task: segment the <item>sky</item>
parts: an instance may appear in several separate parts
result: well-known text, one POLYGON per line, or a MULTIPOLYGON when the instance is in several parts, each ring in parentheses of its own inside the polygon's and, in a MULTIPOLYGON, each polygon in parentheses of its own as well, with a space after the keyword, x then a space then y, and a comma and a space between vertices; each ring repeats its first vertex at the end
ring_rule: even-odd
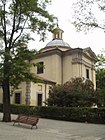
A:
MULTIPOLYGON (((57 18, 58 16, 58 23, 60 28, 64 31, 63 36, 63 40, 69 44, 71 48, 78 48, 76 47, 83 48, 90 47, 95 54, 100 54, 102 49, 105 48, 105 34, 103 30, 96 29, 86 34, 83 32, 76 32, 75 26, 71 24, 72 18, 72 3, 76 0, 52 0, 52 6, 51 4, 48 8, 48 10, 50 14, 54 14, 57 18)), ((46 46, 46 44, 52 40, 52 33, 48 33, 47 35, 47 39, 43 42, 39 42, 39 40, 36 36, 35 38, 37 38, 36 41, 31 43, 30 42, 30 47, 35 47, 36 46, 35 50, 36 49, 38 50, 46 46), (34 43, 36 45, 34 46, 33 43, 34 43)))

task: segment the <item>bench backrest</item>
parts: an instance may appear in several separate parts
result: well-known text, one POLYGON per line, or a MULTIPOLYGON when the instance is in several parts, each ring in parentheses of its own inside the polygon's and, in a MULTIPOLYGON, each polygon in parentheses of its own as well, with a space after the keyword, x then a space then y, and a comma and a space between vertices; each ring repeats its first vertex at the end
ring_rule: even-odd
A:
POLYGON ((26 123, 28 118, 28 117, 23 115, 19 115, 17 119, 20 123, 26 123))
POLYGON ((27 120, 27 124, 36 125, 38 123, 39 119, 40 118, 36 117, 31 116, 33 117, 29 116, 27 120))
POLYGON ((38 117, 34 116, 28 116, 22 115, 18 115, 17 119, 15 120, 21 123, 31 124, 32 125, 36 125, 38 123, 39 119, 38 117))

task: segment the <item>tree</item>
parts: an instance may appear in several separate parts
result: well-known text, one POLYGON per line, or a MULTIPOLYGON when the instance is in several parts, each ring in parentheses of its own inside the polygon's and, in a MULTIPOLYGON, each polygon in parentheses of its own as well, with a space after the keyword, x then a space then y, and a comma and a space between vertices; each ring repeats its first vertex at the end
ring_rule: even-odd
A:
POLYGON ((102 103, 104 107, 105 105, 105 51, 104 50, 101 52, 102 53, 97 56, 98 58, 98 60, 96 70, 96 79, 97 91, 95 92, 98 92, 102 97, 102 103))
POLYGON ((31 80, 35 81, 36 79, 34 75, 29 73, 29 69, 31 65, 29 62, 33 58, 31 57, 36 55, 36 51, 31 51, 26 47, 25 47, 30 39, 32 39, 31 34, 31 32, 39 34, 41 38, 41 40, 43 40, 45 36, 46 30, 50 31, 52 29, 53 25, 52 23, 54 18, 52 15, 50 15, 46 9, 47 4, 49 4, 50 0, 1 0, 0 3, 0 39, 1 43, 0 54, 0 80, 3 91, 3 121, 7 122, 11 121, 10 108, 10 86, 15 86, 19 84, 22 81, 31 79, 31 80), (16 81, 16 82, 13 81, 17 80, 16 81))
POLYGON ((105 1, 103 0, 76 0, 76 1, 73 5, 74 12, 73 17, 73 23, 78 31, 83 31, 83 30, 87 32, 89 30, 95 28, 99 28, 105 30, 105 24, 104 20, 105 12, 105 1))
MULTIPOLYGON (((95 28, 101 29, 105 31, 105 23, 104 19, 105 13, 105 1, 103 0, 76 0, 76 1, 73 5, 74 12, 73 17, 73 22, 72 22, 76 28, 78 32, 79 31, 85 31, 87 34, 87 30, 88 31, 92 29, 97 29, 95 28)), ((104 95, 104 100, 105 98, 105 93, 103 92, 104 90, 104 88, 103 88, 105 84, 105 74, 104 76, 105 72, 105 55, 104 57, 102 53, 101 55, 98 55, 98 58, 99 60, 97 64, 97 69, 96 76, 97 82, 96 80, 97 84, 97 88, 98 88, 96 92, 99 93, 99 92, 104 95), (101 89, 101 88, 103 89, 102 90, 101 89)))
POLYGON ((47 101, 48 101, 48 105, 53 106, 59 106, 63 107, 61 106, 72 107, 89 107, 93 105, 93 103, 97 103, 98 101, 98 100, 94 91, 94 87, 93 83, 89 80, 85 80, 84 78, 76 77, 78 78, 73 78, 72 80, 67 82, 63 85, 56 85, 53 89, 51 93, 49 93, 49 97, 47 101))
POLYGON ((97 65, 96 65, 98 69, 105 69, 105 50, 104 49, 100 52, 102 53, 97 55, 98 60, 97 65))

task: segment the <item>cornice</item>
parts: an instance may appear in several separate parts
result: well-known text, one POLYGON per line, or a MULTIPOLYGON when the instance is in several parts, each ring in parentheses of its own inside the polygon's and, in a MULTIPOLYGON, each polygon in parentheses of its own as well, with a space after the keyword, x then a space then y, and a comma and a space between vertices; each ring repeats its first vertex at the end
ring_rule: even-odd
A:
POLYGON ((76 64, 79 63, 80 64, 84 64, 85 66, 95 70, 95 65, 93 65, 89 63, 82 59, 77 58, 73 58, 72 60, 72 64, 76 64))
POLYGON ((52 81, 45 78, 41 77, 37 75, 37 78, 40 80, 39 83, 42 83, 54 85, 57 83, 54 81, 52 81))
POLYGON ((56 54, 60 56, 62 56, 62 52, 63 53, 60 49, 56 48, 57 49, 49 50, 48 50, 39 54, 36 59, 49 56, 56 54))
POLYGON ((80 48, 73 48, 75 49, 70 49, 64 52, 63 51, 63 56, 71 55, 77 53, 82 54, 82 49, 80 48))

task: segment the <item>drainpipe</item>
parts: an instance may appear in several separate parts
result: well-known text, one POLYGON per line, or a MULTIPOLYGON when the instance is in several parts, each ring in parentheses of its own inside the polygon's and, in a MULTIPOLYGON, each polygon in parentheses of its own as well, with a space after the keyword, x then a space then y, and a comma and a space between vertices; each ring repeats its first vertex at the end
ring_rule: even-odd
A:
POLYGON ((47 83, 45 81, 45 107, 46 105, 46 100, 47 88, 47 83))
POLYGON ((61 56, 61 83, 62 85, 64 81, 63 80, 63 53, 61 56))

